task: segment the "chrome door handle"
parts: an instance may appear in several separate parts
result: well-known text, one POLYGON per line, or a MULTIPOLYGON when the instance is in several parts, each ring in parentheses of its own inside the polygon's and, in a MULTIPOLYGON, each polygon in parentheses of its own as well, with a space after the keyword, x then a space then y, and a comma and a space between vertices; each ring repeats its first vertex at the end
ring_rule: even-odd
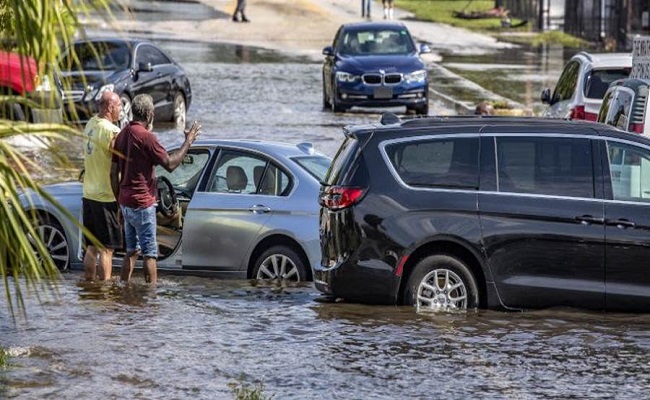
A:
POLYGON ((600 218, 594 217, 590 215, 584 215, 582 216, 577 216, 576 215, 575 220, 585 225, 598 224, 604 224, 604 218, 600 218))
POLYGON ((249 211, 250 211, 254 213, 267 213, 271 211, 271 208, 263 205, 257 204, 259 205, 254 205, 250 207, 249 206, 249 211))
POLYGON ((626 219, 617 219, 615 220, 606 220, 606 224, 611 226, 615 226, 620 229, 632 228, 636 228, 636 223, 633 222, 626 219))

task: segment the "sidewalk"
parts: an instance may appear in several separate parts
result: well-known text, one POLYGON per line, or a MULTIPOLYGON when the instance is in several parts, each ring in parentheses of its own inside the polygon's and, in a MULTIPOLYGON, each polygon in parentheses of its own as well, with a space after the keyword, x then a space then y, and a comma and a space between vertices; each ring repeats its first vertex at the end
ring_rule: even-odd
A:
MULTIPOLYGON (((235 23, 230 19, 236 5, 236 0, 198 0, 215 11, 216 17, 206 16, 206 19, 190 20, 139 21, 135 18, 118 20, 117 29, 128 32, 149 32, 158 36, 167 36, 189 40, 229 43, 273 49, 287 53, 306 56, 316 61, 322 61, 322 48, 330 44, 339 26, 344 23, 365 21, 361 16, 361 2, 357 0, 248 0, 246 14, 251 23, 235 23)), ((442 59, 441 53, 470 55, 497 51, 514 45, 497 41, 493 37, 442 24, 413 20, 413 14, 395 8, 394 20, 405 24, 417 40, 430 46, 433 53, 422 55, 435 74, 445 78, 446 86, 457 84, 475 93, 476 102, 483 100, 505 100, 515 107, 521 106, 462 78, 438 64, 442 59)), ((461 114, 473 111, 474 104, 457 100, 445 94, 445 86, 436 83, 434 75, 431 87, 432 94, 447 103, 461 114)), ((383 20, 383 9, 380 1, 373 1, 371 14, 373 20, 383 20)), ((152 8, 165 2, 159 1, 146 4, 152 8)))

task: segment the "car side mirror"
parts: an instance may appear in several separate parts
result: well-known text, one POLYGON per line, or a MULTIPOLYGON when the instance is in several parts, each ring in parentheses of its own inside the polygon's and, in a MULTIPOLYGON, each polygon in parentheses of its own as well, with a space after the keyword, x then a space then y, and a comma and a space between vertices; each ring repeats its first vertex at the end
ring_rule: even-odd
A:
POLYGON ((544 88, 542 91, 541 95, 541 99, 542 103, 551 104, 551 92, 549 88, 544 88))
POLYGON ((431 50, 429 46, 425 44, 421 44, 420 47, 420 54, 432 53, 431 52, 431 50))
POLYGON ((138 66, 138 72, 149 72, 153 71, 153 67, 152 67, 151 63, 139 63, 138 66))
POLYGON ((333 56, 334 54, 334 52, 332 46, 328 46, 324 48, 323 47, 322 53, 323 55, 328 56, 333 56))

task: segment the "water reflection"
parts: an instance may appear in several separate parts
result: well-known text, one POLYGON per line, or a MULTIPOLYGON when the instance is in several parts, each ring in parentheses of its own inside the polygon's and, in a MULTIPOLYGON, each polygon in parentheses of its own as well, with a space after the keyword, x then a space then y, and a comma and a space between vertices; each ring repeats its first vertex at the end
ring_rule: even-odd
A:
POLYGON ((99 281, 93 282, 83 281, 79 281, 77 285, 79 289, 79 296, 80 300, 95 301, 102 300, 130 306, 141 307, 146 305, 151 301, 156 300, 157 290, 155 286, 152 286, 144 282, 139 283, 135 278, 132 282, 126 283, 119 282, 115 280, 105 282, 99 281))

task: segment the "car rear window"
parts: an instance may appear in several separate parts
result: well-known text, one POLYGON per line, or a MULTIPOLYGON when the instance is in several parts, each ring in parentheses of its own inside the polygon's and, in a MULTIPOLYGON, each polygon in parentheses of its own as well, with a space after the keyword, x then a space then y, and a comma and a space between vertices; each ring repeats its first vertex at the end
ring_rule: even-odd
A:
POLYGON ((602 99, 604 96, 610 84, 614 81, 620 79, 627 78, 631 72, 631 68, 611 68, 607 69, 593 69, 585 81, 585 97, 593 99, 602 99))
POLYGON ((354 160, 359 144, 358 140, 352 136, 348 136, 341 145, 337 153, 331 163, 323 182, 329 185, 333 185, 340 184, 343 178, 342 174, 347 170, 354 160))
POLYGON ((478 169, 479 139, 475 137, 466 138, 449 138, 431 139, 402 142, 390 144, 385 147, 385 152, 393 167, 405 184, 418 187, 433 187, 469 189, 474 190, 478 189, 478 169))
POLYGON ((292 158, 295 162, 313 176, 319 181, 323 181, 326 175, 328 168, 330 167, 331 161, 329 158, 322 156, 305 156, 303 157, 298 157, 292 158))

